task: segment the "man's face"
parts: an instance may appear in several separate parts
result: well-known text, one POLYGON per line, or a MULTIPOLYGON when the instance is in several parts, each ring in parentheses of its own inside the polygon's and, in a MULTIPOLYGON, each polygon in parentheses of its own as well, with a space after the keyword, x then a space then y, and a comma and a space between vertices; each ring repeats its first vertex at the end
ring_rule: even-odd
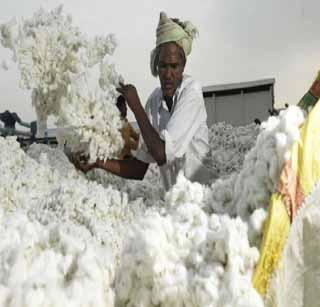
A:
POLYGON ((166 43, 160 46, 158 66, 158 71, 161 87, 164 97, 168 97, 172 98, 176 90, 180 83, 181 83, 184 69, 183 52, 175 43, 166 43))

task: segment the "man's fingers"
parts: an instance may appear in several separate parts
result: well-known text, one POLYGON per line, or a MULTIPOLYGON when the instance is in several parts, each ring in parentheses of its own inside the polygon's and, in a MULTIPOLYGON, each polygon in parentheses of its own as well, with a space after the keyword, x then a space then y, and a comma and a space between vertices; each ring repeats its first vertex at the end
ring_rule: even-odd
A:
POLYGON ((125 88, 125 84, 123 82, 119 81, 119 87, 116 88, 116 90, 122 94, 123 94, 125 88))
POLYGON ((124 89, 122 88, 116 88, 116 89, 120 94, 124 95, 124 89))

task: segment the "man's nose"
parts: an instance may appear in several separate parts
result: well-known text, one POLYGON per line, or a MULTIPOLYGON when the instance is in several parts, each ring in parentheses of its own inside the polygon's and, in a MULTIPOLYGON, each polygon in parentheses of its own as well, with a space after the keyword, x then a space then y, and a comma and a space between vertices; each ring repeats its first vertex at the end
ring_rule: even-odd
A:
POLYGON ((166 79, 170 79, 172 76, 172 69, 169 67, 168 66, 165 70, 165 77, 166 79))

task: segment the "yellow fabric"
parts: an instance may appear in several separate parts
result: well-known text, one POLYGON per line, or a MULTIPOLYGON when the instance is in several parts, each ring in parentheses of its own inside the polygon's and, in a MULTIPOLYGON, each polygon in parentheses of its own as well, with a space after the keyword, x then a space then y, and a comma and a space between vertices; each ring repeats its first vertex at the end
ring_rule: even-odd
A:
POLYGON ((298 152, 292 157, 295 158, 295 169, 297 169, 297 174, 300 179, 301 184, 304 195, 308 195, 312 190, 315 183, 319 180, 320 176, 320 105, 318 102, 313 109, 309 114, 306 122, 301 129, 300 134, 301 134, 299 143, 295 144, 295 152, 298 152))
POLYGON ((284 204, 280 196, 276 194, 273 194, 268 211, 268 216, 265 222, 263 232, 263 238, 260 250, 260 257, 253 276, 253 286, 262 297, 265 294, 270 276, 276 267, 281 255, 285 242, 287 238, 290 226, 290 221, 284 204))
POLYGON ((264 226, 263 237, 262 243, 260 249, 260 257, 253 276, 253 284, 256 290, 264 297, 267 289, 269 279, 272 273, 276 268, 279 262, 288 233, 291 222, 304 199, 312 190, 314 186, 320 179, 320 104, 317 103, 300 129, 300 136, 299 141, 295 142, 291 150, 291 157, 289 162, 285 165, 282 173, 283 177, 289 178, 286 188, 282 190, 278 189, 272 196, 268 212, 268 216, 264 226))

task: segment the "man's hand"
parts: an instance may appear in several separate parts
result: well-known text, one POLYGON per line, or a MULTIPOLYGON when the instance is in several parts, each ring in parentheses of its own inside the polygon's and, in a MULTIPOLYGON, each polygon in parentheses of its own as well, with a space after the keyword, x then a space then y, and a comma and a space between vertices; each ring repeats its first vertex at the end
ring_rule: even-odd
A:
POLYGON ((88 161, 82 158, 80 154, 72 154, 70 157, 70 162, 73 163, 76 168, 76 169, 80 170, 85 173, 86 173, 91 170, 95 168, 96 168, 96 163, 88 163, 88 161))
POLYGON ((141 107, 141 103, 136 89, 134 85, 128 84, 126 85, 121 82, 119 82, 120 87, 118 88, 117 89, 118 92, 122 94, 125 98, 131 110, 134 112, 136 111, 137 107, 141 107))

